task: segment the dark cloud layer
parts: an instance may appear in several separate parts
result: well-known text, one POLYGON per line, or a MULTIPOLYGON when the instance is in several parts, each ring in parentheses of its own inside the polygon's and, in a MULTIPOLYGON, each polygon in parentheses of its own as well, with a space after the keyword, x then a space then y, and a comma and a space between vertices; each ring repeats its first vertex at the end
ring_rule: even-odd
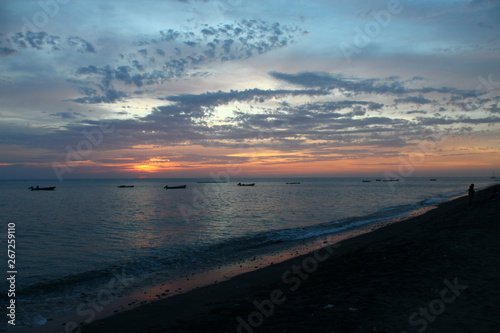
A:
POLYGON ((232 90, 228 92, 224 92, 220 91, 216 92, 210 92, 198 95, 188 94, 179 95, 175 96, 171 96, 164 98, 166 100, 187 105, 192 105, 215 106, 228 103, 233 101, 262 102, 271 98, 280 98, 290 96, 297 96, 301 95, 310 96, 330 95, 330 91, 316 89, 304 90, 275 90, 247 89, 249 90, 240 91, 232 90))
POLYGON ((393 94, 401 94, 409 92, 402 83, 393 80, 393 78, 387 79, 347 79, 340 75, 336 76, 329 73, 306 72, 295 74, 291 74, 276 72, 271 72, 270 75, 277 79, 293 84, 306 87, 311 87, 330 89, 336 89, 347 92, 360 93, 393 94))
POLYGON ((400 98, 393 100, 397 103, 404 103, 423 104, 428 104, 433 103, 433 101, 426 98, 421 95, 417 96, 411 96, 403 98, 400 98))
MULTIPOLYGON (((429 87, 413 88, 408 86, 407 83, 394 76, 385 78, 372 78, 368 79, 352 78, 347 78, 340 74, 334 75, 330 73, 318 72, 304 72, 292 74, 277 72, 271 72, 270 75, 276 79, 300 86, 312 88, 335 89, 339 90, 344 93, 365 94, 400 95, 415 93, 435 93, 450 94, 452 93, 461 98, 477 97, 477 91, 460 90, 448 87, 429 87)), ((429 103, 430 101, 416 97, 408 97, 405 99, 400 99, 401 102, 414 101, 419 104, 429 103)), ((414 77, 411 81, 423 80, 421 77, 414 77)))
MULTIPOLYGON (((159 98, 171 104, 152 108, 148 115, 131 119, 110 119, 116 129, 99 149, 124 149, 140 144, 163 146, 193 144, 211 147, 246 147, 255 146, 287 151, 325 147, 353 146, 400 147, 411 145, 425 137, 433 137, 440 132, 453 132, 472 131, 471 126, 499 123, 499 117, 473 117, 462 114, 450 114, 442 105, 439 109, 442 115, 436 113, 433 118, 424 116, 430 111, 418 110, 406 110, 400 113, 400 117, 386 111, 395 106, 366 100, 341 99, 333 92, 340 87, 348 92, 390 97, 396 95, 396 110, 408 104, 433 105, 436 101, 426 97, 422 91, 448 96, 445 100, 451 111, 456 110, 457 103, 474 102, 487 106, 491 114, 498 113, 498 107, 492 100, 469 97, 467 93, 457 94, 458 90, 427 87, 415 89, 406 86, 403 80, 396 77, 381 79, 364 79, 336 77, 327 73, 309 73, 287 74, 272 72, 270 76, 307 88, 303 89, 254 89, 208 92, 200 94, 182 94, 159 98), (217 108, 223 106, 227 108, 236 102, 246 105, 251 109, 233 108, 232 115, 221 118, 217 113, 217 108), (325 97, 331 98, 337 96, 336 100, 310 102, 299 104, 291 103, 290 97, 300 97, 308 98, 325 97), (279 103, 279 107, 269 108, 264 104, 272 99, 279 103), (418 115, 410 120, 403 115, 418 115), (422 92, 415 96, 416 89, 422 92)), ((76 120, 84 115, 74 112, 59 112, 50 115, 74 121, 58 131, 34 134, 37 139, 27 133, 20 142, 40 148, 63 147, 65 142, 76 142, 86 128, 98 126, 99 122, 94 120, 76 120)), ((99 74, 103 78, 98 88, 82 87, 81 92, 86 96, 77 101, 83 103, 102 102, 116 102, 125 96, 113 89, 112 81, 118 78, 123 81, 128 75, 127 70, 104 67, 86 66, 78 70, 80 75, 99 74)))

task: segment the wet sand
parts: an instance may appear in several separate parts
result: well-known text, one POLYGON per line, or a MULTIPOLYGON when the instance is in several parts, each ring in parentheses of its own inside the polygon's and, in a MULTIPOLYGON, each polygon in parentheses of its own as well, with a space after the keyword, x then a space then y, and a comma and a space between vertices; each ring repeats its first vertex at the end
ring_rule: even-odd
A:
POLYGON ((469 206, 465 196, 444 204, 420 216, 384 227, 374 231, 268 267, 240 275, 227 281, 141 306, 92 323, 82 328, 83 333, 106 332, 136 332, 140 333, 173 332, 422 332, 500 332, 500 200, 489 200, 495 189, 500 190, 499 185, 476 193, 473 204, 469 206))

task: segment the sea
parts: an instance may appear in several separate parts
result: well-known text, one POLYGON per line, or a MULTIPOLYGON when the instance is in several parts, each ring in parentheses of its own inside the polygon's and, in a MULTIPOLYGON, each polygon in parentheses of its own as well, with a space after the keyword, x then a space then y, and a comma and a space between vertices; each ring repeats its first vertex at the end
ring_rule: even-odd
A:
POLYGON ((496 183, 492 178, 445 178, 432 179, 426 178, 402 178, 395 180, 368 178, 239 178, 217 183, 212 179, 110 179, 49 181, 45 180, 0 180, 0 229, 4 273, 8 278, 7 237, 9 227, 15 226, 15 297, 8 296, 9 282, 2 283, 1 298, 3 311, 9 313, 5 306, 13 297, 16 305, 16 326, 2 324, 1 331, 52 332, 66 332, 64 325, 70 322, 80 325, 129 308, 222 280, 243 272, 267 265, 271 254, 274 263, 281 253, 294 254, 290 249, 380 222, 411 215, 431 208, 442 202, 464 195, 472 182, 478 190, 496 183), (30 186, 56 186, 55 191, 29 191, 30 186), (165 189, 164 185, 173 186, 187 185, 185 189, 165 189), (237 186, 238 183, 255 183, 255 186, 237 186), (191 281, 189 285, 174 283, 181 280, 191 281), (215 277, 210 273, 224 271, 215 277), (134 187, 119 188, 120 184, 134 187))

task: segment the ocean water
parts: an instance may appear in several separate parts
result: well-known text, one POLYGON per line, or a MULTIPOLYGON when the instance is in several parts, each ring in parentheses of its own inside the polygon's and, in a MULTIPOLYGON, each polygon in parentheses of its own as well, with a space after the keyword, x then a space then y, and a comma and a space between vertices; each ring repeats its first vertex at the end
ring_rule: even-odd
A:
MULTIPOLYGON (((376 181, 362 182, 361 178, 304 179, 232 179, 227 183, 198 183, 207 179, 68 180, 61 183, 44 181, 0 181, 0 201, 1 241, 6 249, 7 223, 16 223, 16 266, 18 273, 16 282, 17 326, 37 328, 42 327, 57 314, 74 311, 96 288, 110 281, 110 277, 123 273, 141 283, 131 283, 119 293, 130 293, 163 280, 188 275, 193 272, 255 256, 276 244, 282 246, 298 240, 304 241, 384 219, 397 216, 465 194, 470 183, 475 183, 477 190, 495 182, 489 178, 440 178, 432 182, 427 178, 408 178, 395 182, 376 181), (28 186, 57 186, 56 191, 29 191, 28 186), (236 187, 237 182, 256 182, 254 187, 236 187), (187 185, 186 189, 163 189, 167 185, 187 185), (132 188, 116 188, 122 184, 135 186, 132 188), (293 185, 285 182, 301 182, 293 185)), ((2 301, 7 300, 2 290, 2 301)))

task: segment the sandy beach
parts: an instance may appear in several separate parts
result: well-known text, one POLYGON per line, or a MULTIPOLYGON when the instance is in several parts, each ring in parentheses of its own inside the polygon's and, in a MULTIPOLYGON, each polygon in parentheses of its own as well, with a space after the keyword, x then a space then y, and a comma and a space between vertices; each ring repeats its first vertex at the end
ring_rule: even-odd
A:
POLYGON ((500 248, 497 243, 500 236, 500 199, 491 200, 492 193, 500 189, 499 185, 477 192, 470 207, 466 196, 441 204, 438 208, 411 219, 384 227, 374 231, 262 269, 237 276, 227 281, 141 306, 92 323, 82 328, 83 333, 108 332, 135 332, 139 333, 172 332, 413 332, 500 332, 500 248))

